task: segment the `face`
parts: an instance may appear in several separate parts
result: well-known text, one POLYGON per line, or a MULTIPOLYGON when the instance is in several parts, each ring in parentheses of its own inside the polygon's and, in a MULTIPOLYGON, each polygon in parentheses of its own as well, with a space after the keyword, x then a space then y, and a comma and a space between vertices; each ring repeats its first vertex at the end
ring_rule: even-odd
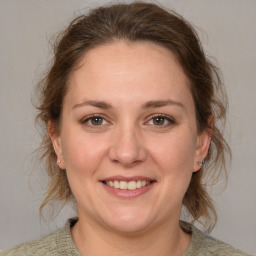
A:
POLYGON ((189 82, 181 67, 174 56, 169 50, 157 45, 144 42, 132 43, 121 41, 116 41, 109 44, 97 47, 87 52, 72 75, 69 82, 69 88, 64 100, 60 133, 52 136, 53 143, 57 156, 61 160, 60 167, 66 170, 69 182, 76 201, 80 220, 86 219, 92 223, 122 232, 133 232, 145 230, 173 221, 178 222, 180 215, 182 200, 191 179, 192 173, 200 169, 198 162, 205 157, 209 144, 209 137, 204 133, 198 134, 196 124, 194 104, 189 87, 189 82))

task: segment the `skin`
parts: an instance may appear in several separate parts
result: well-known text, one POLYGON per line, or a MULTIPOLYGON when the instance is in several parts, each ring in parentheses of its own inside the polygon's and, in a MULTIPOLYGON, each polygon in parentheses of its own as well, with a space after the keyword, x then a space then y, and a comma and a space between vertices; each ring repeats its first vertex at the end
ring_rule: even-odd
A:
POLYGON ((183 198, 190 181, 192 174, 200 169, 198 162, 206 157, 210 141, 210 137, 205 133, 198 134, 195 116, 194 102, 189 87, 189 81, 175 57, 170 51, 153 43, 141 42, 132 43, 118 40, 111 43, 97 47, 87 52, 70 78, 68 91, 64 99, 61 121, 60 133, 51 133, 52 142, 61 168, 66 170, 69 182, 77 204, 79 220, 72 230, 72 236, 77 247, 83 255, 145 255, 182 255, 188 247, 190 242, 190 235, 183 232, 179 226, 179 220, 183 198), (123 197, 109 192, 101 181, 116 175, 128 178, 136 176, 146 177, 155 181, 148 191, 135 197, 123 197), (151 104, 160 100, 162 104, 151 104), (90 117, 97 114, 99 119, 90 117), (104 103, 95 105, 95 101, 104 103))

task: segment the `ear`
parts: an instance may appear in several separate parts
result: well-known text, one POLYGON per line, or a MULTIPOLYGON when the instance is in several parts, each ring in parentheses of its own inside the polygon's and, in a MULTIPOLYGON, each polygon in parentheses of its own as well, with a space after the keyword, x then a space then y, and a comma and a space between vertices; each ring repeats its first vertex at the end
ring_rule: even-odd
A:
POLYGON ((65 165, 62 151, 61 140, 61 136, 57 132, 55 127, 52 121, 48 121, 48 133, 51 139, 52 143, 57 159, 57 164, 61 169, 65 169, 65 165))
POLYGON ((197 140, 196 149, 194 159, 194 167, 193 172, 195 172, 201 169, 201 166, 198 164, 203 161, 207 156, 211 141, 213 129, 213 122, 214 124, 213 116, 210 116, 208 120, 208 122, 209 128, 208 128, 204 131, 200 132, 202 133, 198 135, 197 140))

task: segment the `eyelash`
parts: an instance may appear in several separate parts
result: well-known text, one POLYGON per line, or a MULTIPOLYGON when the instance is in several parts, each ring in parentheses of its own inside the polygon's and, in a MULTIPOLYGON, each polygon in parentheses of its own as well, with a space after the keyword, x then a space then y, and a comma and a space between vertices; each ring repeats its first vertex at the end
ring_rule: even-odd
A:
MULTIPOLYGON (((150 121, 154 121, 154 119, 159 118, 164 119, 164 122, 169 122, 166 124, 161 125, 151 124, 154 126, 161 129, 161 128, 165 128, 173 125, 176 123, 174 119, 169 116, 168 116, 164 114, 153 114, 148 117, 148 122, 147 120, 146 124, 150 122, 150 121)), ((105 115, 99 114, 94 114, 87 117, 81 121, 82 124, 86 124, 91 127, 94 128, 99 128, 103 126, 104 124, 97 125, 89 124, 95 117, 95 119, 97 118, 101 119, 106 122, 106 121, 108 122, 104 116, 105 115)))
POLYGON ((106 119, 103 115, 99 114, 95 114, 91 115, 82 120, 81 123, 83 124, 87 123, 90 127, 99 127, 103 125, 98 125, 88 124, 90 120, 91 122, 95 117, 95 119, 98 118, 104 120, 102 121, 106 121, 106 119))
POLYGON ((157 127, 158 126, 158 128, 164 128, 174 125, 176 123, 174 119, 169 116, 168 116, 164 114, 153 114, 152 116, 151 114, 149 121, 146 122, 148 122, 152 120, 152 121, 157 118, 165 119, 163 120, 169 122, 166 124, 160 125, 153 125, 157 127))

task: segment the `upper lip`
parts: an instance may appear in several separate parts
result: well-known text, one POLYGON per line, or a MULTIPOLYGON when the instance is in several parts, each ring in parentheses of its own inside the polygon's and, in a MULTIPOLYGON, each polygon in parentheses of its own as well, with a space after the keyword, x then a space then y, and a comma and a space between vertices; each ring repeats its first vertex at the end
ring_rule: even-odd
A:
POLYGON ((150 181, 154 181, 156 180, 145 176, 136 176, 128 177, 122 176, 118 175, 120 176, 113 176, 102 179, 99 181, 115 181, 113 180, 122 181, 128 181, 126 182, 133 181, 143 180, 150 181))

